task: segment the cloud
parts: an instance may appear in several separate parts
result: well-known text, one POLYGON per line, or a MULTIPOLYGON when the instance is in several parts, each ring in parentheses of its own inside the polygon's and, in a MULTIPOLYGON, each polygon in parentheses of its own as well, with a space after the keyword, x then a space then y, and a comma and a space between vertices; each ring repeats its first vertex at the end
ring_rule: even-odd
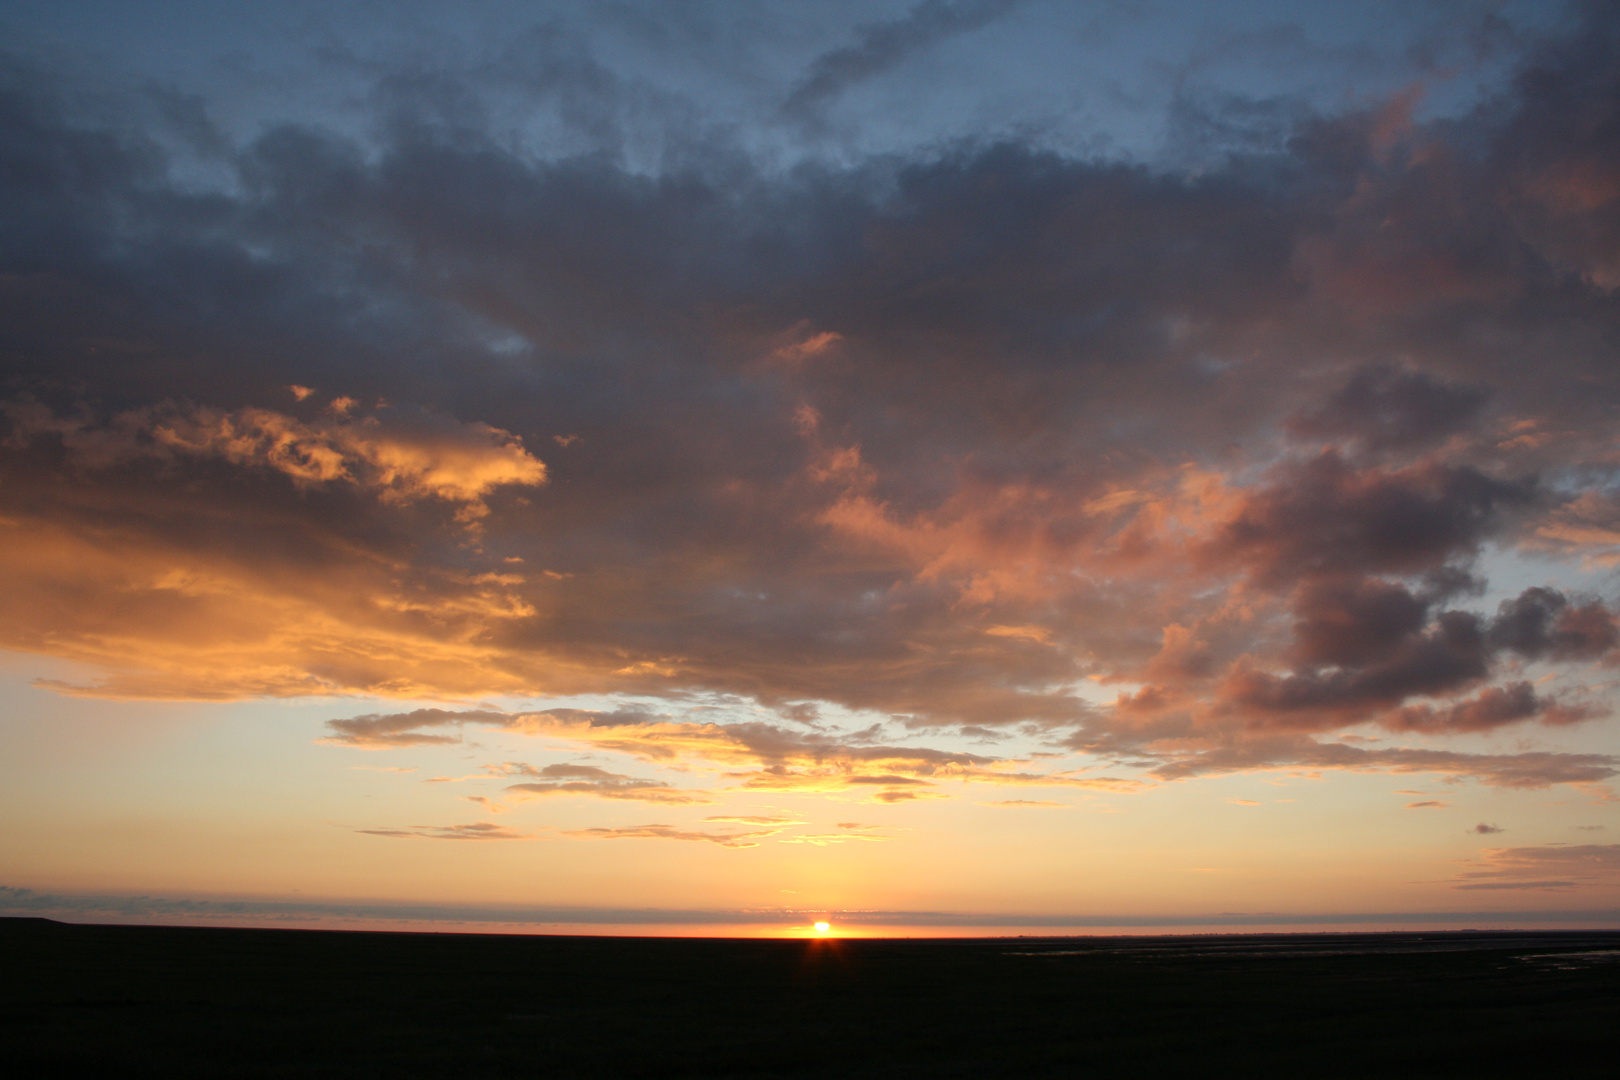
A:
POLYGON ((1455 751, 1408 748, 1372 749, 1340 743, 1325 743, 1301 736, 1234 741, 1220 747, 1178 755, 1150 770, 1165 780, 1249 770, 1308 767, 1373 772, 1437 774, 1448 780, 1474 780, 1493 787, 1538 788, 1559 784, 1591 784, 1619 775, 1618 760, 1610 755, 1548 752, 1529 752, 1514 754, 1474 754, 1455 751))
MULTIPOLYGON (((326 722, 335 734, 320 741, 333 745, 372 749, 457 742, 459 737, 437 731, 475 723, 515 733, 560 738, 589 749, 630 755, 656 765, 705 763, 745 789, 834 793, 851 789, 884 788, 870 797, 891 802, 919 796, 907 790, 949 780, 995 785, 1128 789, 1134 782, 1120 778, 1063 775, 1022 771, 1015 762, 964 752, 868 743, 818 732, 803 732, 759 722, 725 724, 678 722, 664 716, 633 710, 610 712, 570 709, 511 714, 480 710, 421 709, 399 714, 370 714, 326 722)), ((596 766, 560 763, 537 768, 519 762, 487 767, 488 775, 534 777, 506 789, 521 795, 578 794, 671 803, 710 801, 710 794, 609 772, 596 766)))
POLYGON ((1537 890, 1564 891, 1620 884, 1620 845, 1554 845, 1492 849, 1486 850, 1476 868, 1465 871, 1452 880, 1453 887, 1460 890, 1537 890))
POLYGON ((923 0, 908 11, 904 18, 860 27, 858 43, 818 55, 782 106, 785 114, 802 116, 850 86, 895 67, 911 55, 949 37, 976 30, 1007 12, 1017 0, 923 0))
MULTIPOLYGON (((502 67, 368 82, 353 126, 281 121, 209 142, 208 183, 133 101, 6 59, 0 78, 7 167, 0 175, 0 345, 8 359, 0 450, 0 646, 81 663, 92 675, 43 685, 66 693, 166 700, 369 694, 409 704, 331 721, 327 741, 356 749, 449 745, 477 724, 715 776, 713 786, 901 802, 973 785, 1115 789, 1226 772, 1287 768, 1433 773, 1520 788, 1612 778, 1611 756, 1557 750, 1571 723, 1603 718, 1613 691, 1547 679, 1617 659, 1615 600, 1570 586, 1620 550, 1620 461, 1613 444, 1617 168, 1607 140, 1620 96, 1613 13, 1583 7, 1579 33, 1518 41, 1520 73, 1469 112, 1428 123, 1407 98, 1342 107, 1279 106, 1278 136, 1185 169, 1062 151, 1026 132, 867 156, 855 148, 790 169, 584 60, 537 76, 502 67), (467 101, 491 101, 483 77, 522 100, 575 101, 593 153, 532 153, 467 101), (417 702, 600 695, 643 708, 509 713, 415 709, 417 702), (631 160, 623 115, 635 99, 669 129, 650 158, 631 160), (1085 769, 1040 770, 995 748, 1001 739, 1088 756, 1085 769), (1511 730, 1545 751, 1464 754, 1447 741, 1511 730), (1548 580, 1486 610, 1521 554, 1548 580), (716 699, 783 720, 711 722, 716 699)), ((808 118, 854 88, 1002 15, 1006 5, 927 2, 813 60, 789 93, 788 117, 808 118)), ((677 799, 676 788, 619 774, 529 777, 536 790, 677 799)), ((1229 139, 1192 111, 1189 146, 1229 139)), ((569 51, 561 31, 524 40, 547 57, 569 51)))
POLYGON ((449 826, 413 826, 403 829, 359 829, 354 831, 365 834, 392 838, 482 841, 536 839, 534 835, 517 832, 504 826, 486 822, 449 826))
POLYGON ((894 839, 894 837, 864 832, 842 832, 840 833, 802 834, 780 838, 777 842, 787 844, 804 844, 824 847, 853 841, 868 842, 882 842, 894 839))
POLYGON ((1525 544, 1528 549, 1545 551, 1566 557, 1575 556, 1586 564, 1610 566, 1620 561, 1620 501, 1607 492, 1587 490, 1575 495, 1545 517, 1525 544))
POLYGON ((534 797, 558 794, 589 795, 605 798, 676 804, 709 802, 710 798, 706 793, 674 788, 660 781, 639 779, 605 770, 594 766, 558 763, 538 768, 523 766, 505 771, 505 775, 526 775, 536 778, 531 782, 509 785, 506 790, 521 797, 534 797))
POLYGON ((1500 525, 1505 511, 1530 503, 1533 490, 1529 482, 1498 479, 1467 465, 1442 465, 1426 461, 1395 469, 1354 466, 1332 449, 1308 459, 1282 466, 1269 484, 1245 497, 1237 512, 1217 532, 1205 548, 1206 557, 1246 566, 1258 582, 1273 587, 1324 574, 1422 573, 1471 552, 1500 525))
POLYGON ((350 718, 329 720, 325 725, 335 733, 320 740, 326 744, 376 750, 411 746, 459 743, 462 736, 437 733, 426 729, 441 728, 458 728, 468 723, 484 723, 499 727, 507 719, 505 714, 484 710, 451 711, 435 708, 424 708, 396 714, 365 714, 350 718))
POLYGON ((783 831, 779 828, 727 833, 707 832, 660 824, 623 827, 601 827, 569 831, 565 835, 586 839, 652 839, 706 842, 729 848, 758 848, 760 838, 772 836, 783 831))
POLYGON ((1400 450, 1437 442, 1456 432, 1466 431, 1488 399, 1488 392, 1482 387, 1448 383, 1420 371, 1407 371, 1386 367, 1372 367, 1355 372, 1346 384, 1311 411, 1288 420, 1289 433, 1299 439, 1345 438, 1371 450, 1400 450))
POLYGON ((1539 699, 1529 683, 1519 682, 1503 687, 1489 687, 1470 699, 1466 699, 1441 709, 1425 706, 1407 706, 1385 716, 1382 721, 1387 728, 1400 731, 1459 732, 1484 731, 1537 716, 1546 724, 1569 724, 1604 714, 1582 706, 1551 705, 1539 699))
POLYGON ((1476 834, 1484 835, 1498 834, 1507 830, 1500 827, 1482 822, 1476 825, 1471 831, 1476 834))
POLYGON ((265 408, 245 408, 227 412, 206 407, 165 405, 120 414, 100 425, 83 415, 57 417, 36 402, 8 403, 5 407, 11 422, 9 441, 25 446, 43 437, 59 443, 73 465, 104 469, 139 460, 211 459, 239 467, 277 472, 301 489, 344 482, 374 492, 386 503, 435 498, 458 505, 458 520, 475 520, 489 513, 484 496, 504 485, 534 487, 546 482, 546 466, 527 452, 515 435, 482 423, 461 424, 425 411, 402 414, 396 409, 358 419, 346 416, 353 404, 341 399, 345 406, 309 423, 265 408))
POLYGON ((1576 660, 1597 658, 1613 650, 1620 641, 1620 625, 1601 601, 1592 600, 1578 607, 1557 590, 1544 587, 1532 587, 1511 600, 1503 601, 1489 631, 1493 643, 1531 659, 1576 660))
POLYGON ((1432 800, 1424 800, 1406 804, 1405 808, 1409 809, 1420 808, 1446 808, 1451 805, 1445 802, 1432 800))

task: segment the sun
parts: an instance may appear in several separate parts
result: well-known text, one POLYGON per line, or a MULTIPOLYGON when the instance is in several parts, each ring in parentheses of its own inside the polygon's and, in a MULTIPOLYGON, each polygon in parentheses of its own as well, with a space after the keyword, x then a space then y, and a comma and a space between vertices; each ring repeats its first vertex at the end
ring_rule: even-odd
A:
POLYGON ((831 928, 830 923, 823 921, 814 923, 814 930, 819 934, 825 934, 829 932, 831 928))

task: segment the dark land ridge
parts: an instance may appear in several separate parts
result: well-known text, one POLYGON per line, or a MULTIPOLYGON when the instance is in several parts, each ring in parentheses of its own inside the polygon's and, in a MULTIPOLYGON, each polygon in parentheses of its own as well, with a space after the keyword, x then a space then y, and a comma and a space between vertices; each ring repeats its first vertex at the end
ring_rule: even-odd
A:
POLYGON ((845 1078, 910 1077, 1614 1077, 1620 1071, 1620 932, 1456 932, 1056 938, 801 940, 632 938, 81 925, 38 919, 0 919, 0 1073, 9 1077, 608 1077, 845 1078))

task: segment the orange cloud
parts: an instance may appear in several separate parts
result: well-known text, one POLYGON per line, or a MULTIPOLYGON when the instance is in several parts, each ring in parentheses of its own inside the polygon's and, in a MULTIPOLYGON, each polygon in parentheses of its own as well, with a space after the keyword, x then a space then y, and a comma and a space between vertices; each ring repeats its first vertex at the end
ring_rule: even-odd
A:
POLYGON ((457 515, 469 520, 488 514, 483 498, 500 486, 534 486, 546 483, 547 469, 511 433, 481 423, 459 424, 424 412, 406 418, 391 412, 350 420, 344 407, 330 417, 310 423, 267 409, 252 407, 229 411, 200 407, 163 406, 123 413, 98 427, 84 417, 58 417, 36 404, 8 405, 15 442, 51 434, 88 464, 102 468, 122 460, 175 457, 215 459, 242 467, 270 469, 305 487, 343 482, 374 491, 385 501, 407 502, 431 497, 461 505, 457 515))

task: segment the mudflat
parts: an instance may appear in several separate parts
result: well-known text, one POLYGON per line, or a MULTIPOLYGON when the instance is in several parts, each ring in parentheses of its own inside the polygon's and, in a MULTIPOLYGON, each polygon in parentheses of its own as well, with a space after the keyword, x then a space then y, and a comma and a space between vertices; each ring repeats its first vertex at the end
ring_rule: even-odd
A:
POLYGON ((0 1070, 9 1076, 320 1077, 1004 1077, 1113 1076, 1380 1077, 1613 1076, 1620 1060, 1620 932, 1581 932, 1228 935, 1200 937, 789 940, 628 938, 76 925, 37 919, 0 919, 0 1070))

